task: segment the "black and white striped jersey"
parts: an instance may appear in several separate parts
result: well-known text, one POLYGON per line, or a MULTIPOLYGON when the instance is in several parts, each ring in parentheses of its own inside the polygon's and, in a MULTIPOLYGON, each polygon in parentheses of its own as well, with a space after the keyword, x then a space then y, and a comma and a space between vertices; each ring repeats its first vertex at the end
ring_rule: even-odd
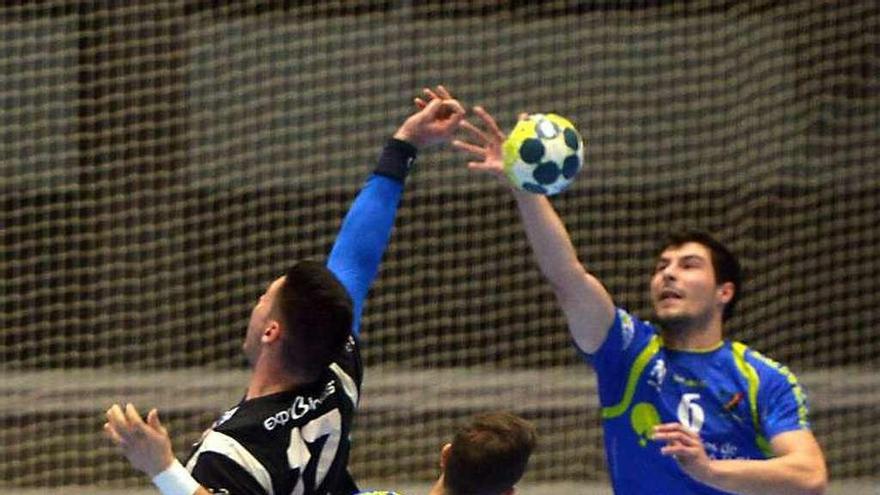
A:
POLYGON ((325 371, 320 380, 309 386, 242 402, 222 415, 195 446, 186 466, 200 484, 214 493, 276 495, 351 495, 359 491, 347 470, 350 447, 350 434, 362 380, 363 368, 356 339, 360 331, 360 319, 367 293, 378 271, 378 266, 389 240, 403 189, 403 181, 415 157, 416 149, 408 143, 391 138, 384 148, 375 173, 371 174, 349 209, 328 257, 327 266, 339 279, 351 296, 353 305, 352 336, 338 359, 325 371))
POLYGON ((274 495, 352 494, 358 491, 347 470, 350 445, 350 432, 359 394, 363 371, 357 341, 351 336, 341 356, 323 374, 319 381, 304 387, 244 401, 223 414, 195 445, 186 466, 198 482, 213 493, 274 495))

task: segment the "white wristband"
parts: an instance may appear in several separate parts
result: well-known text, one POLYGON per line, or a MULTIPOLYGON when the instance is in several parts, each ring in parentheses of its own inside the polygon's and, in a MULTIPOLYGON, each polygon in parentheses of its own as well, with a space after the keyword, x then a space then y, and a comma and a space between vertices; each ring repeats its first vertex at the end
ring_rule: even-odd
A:
POLYGON ((192 495, 201 486, 176 458, 173 463, 166 469, 151 479, 153 483, 163 495, 192 495))

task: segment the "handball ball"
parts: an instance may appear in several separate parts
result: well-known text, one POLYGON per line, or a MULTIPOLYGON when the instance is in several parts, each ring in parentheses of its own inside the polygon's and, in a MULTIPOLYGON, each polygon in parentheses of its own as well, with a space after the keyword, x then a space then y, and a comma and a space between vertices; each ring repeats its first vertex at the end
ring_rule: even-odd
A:
POLYGON ((557 194, 568 187, 583 164, 584 148, 583 139, 570 121, 556 114, 531 114, 525 120, 520 120, 503 144, 504 169, 507 176, 516 188, 538 194, 549 195, 557 194))

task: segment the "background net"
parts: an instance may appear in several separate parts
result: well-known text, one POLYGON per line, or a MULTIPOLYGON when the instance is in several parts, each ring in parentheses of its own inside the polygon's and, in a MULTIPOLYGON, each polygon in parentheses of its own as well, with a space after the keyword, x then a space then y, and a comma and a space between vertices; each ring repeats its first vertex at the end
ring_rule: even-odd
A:
MULTIPOLYGON (((875 2, 518 2, 244 2, 108 1, 5 2, 0 9, 0 145, 2 267, 0 477, 7 486, 92 485, 131 487, 145 483, 100 437, 104 408, 122 400, 163 410, 181 457, 218 413, 238 399, 248 378, 239 347, 251 304, 291 260, 326 255, 342 217, 386 139, 411 111, 411 100, 425 86, 443 82, 468 104, 484 104, 509 130, 518 111, 555 112, 573 119, 587 139, 587 167, 571 189, 554 199, 586 266, 603 280, 620 305, 648 318, 647 279, 656 245, 671 224, 710 228, 739 253, 749 277, 730 335, 789 365, 809 388, 815 429, 834 479, 876 476, 880 469, 880 382, 874 372, 880 364, 880 9, 875 2)), ((440 150, 423 153, 406 194, 389 251, 368 303, 363 327, 367 378, 354 438, 352 469, 360 480, 431 480, 440 446, 469 414, 491 408, 511 409, 536 421, 543 439, 526 480, 606 480, 593 373, 574 353, 554 298, 535 267, 510 198, 494 181, 468 173, 463 155, 440 150)))

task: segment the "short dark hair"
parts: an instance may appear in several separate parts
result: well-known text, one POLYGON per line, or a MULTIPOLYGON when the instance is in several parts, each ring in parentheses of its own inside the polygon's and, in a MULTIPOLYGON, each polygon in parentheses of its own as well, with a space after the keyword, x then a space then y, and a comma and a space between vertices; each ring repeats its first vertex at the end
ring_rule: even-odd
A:
POLYGON ((530 455, 536 444, 536 435, 534 426, 529 422, 515 415, 504 412, 493 412, 477 416, 455 435, 446 463, 443 475, 445 488, 452 495, 496 495, 514 486, 524 474, 530 455))
POLYGON ((309 380, 317 380, 322 372, 342 350, 351 332, 353 316, 351 296, 332 272, 322 263, 306 260, 297 263, 287 270, 284 281, 276 297, 276 307, 283 326, 282 341, 285 369, 309 380))
POLYGON ((658 256, 667 249, 681 246, 691 242, 702 245, 710 251, 714 274, 718 285, 728 282, 732 283, 735 288, 733 298, 725 305, 722 317, 724 321, 728 320, 733 314, 735 306, 742 293, 742 271, 741 266, 737 258, 730 249, 707 232, 697 229, 682 229, 671 232, 658 252, 658 256))

